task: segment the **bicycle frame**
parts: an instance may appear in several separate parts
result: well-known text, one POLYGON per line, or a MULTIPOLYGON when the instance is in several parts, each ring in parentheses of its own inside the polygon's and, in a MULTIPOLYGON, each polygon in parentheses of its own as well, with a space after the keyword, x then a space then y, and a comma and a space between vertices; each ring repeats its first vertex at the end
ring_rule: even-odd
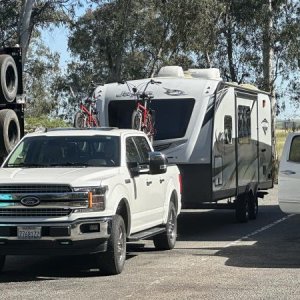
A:
MULTIPOLYGON (((147 126, 146 122, 150 113, 148 108, 147 105, 148 100, 144 100, 145 102, 145 104, 144 105, 140 103, 140 101, 137 102, 136 110, 141 112, 142 117, 141 122, 141 126, 142 130, 146 128, 147 126)), ((154 134, 154 129, 152 125, 154 124, 150 123, 150 130, 149 134, 154 134)))
POLYGON ((98 127, 99 125, 97 120, 93 115, 92 109, 93 103, 89 103, 88 109, 81 101, 80 105, 80 109, 87 117, 85 121, 86 123, 85 125, 88 127, 98 127))

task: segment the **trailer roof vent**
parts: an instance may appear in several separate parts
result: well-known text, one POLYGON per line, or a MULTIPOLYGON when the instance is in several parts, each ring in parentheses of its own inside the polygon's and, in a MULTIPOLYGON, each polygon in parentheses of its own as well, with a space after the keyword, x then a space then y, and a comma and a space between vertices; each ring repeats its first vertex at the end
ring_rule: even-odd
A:
POLYGON ((160 69, 157 76, 160 77, 181 77, 181 78, 185 77, 184 74, 182 67, 178 66, 165 66, 160 69))
POLYGON ((189 69, 187 73, 191 76, 195 78, 216 79, 221 80, 221 77, 219 69, 215 68, 210 68, 208 69, 189 69))

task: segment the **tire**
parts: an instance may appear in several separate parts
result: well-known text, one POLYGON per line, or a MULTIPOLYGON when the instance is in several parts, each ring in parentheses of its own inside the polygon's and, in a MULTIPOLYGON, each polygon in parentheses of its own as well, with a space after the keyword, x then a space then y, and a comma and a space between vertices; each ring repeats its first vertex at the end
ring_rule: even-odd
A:
POLYGON ((251 192, 251 194, 249 198, 249 219, 251 220, 255 220, 257 218, 258 212, 258 199, 256 194, 256 192, 254 196, 251 192))
POLYGON ((78 112, 75 114, 74 121, 74 127, 77 128, 85 128, 86 126, 86 120, 84 114, 82 112, 78 112))
POLYGON ((14 147, 19 141, 20 139, 20 126, 18 118, 16 114, 13 110, 9 109, 4 109, 0 111, 0 151, 1 155, 6 156, 14 147))
POLYGON ((4 266, 6 257, 5 255, 0 255, 0 272, 1 272, 4 266))
POLYGON ((154 137, 154 126, 153 122, 152 117, 149 113, 146 121, 146 125, 144 129, 143 127, 143 130, 148 137, 151 143, 153 143, 154 137))
POLYGON ((177 235, 177 215, 175 206, 173 202, 170 202, 169 210, 168 214, 168 218, 166 226, 166 232, 163 233, 153 237, 153 239, 154 245, 157 250, 170 250, 174 248, 176 243, 177 235))
POLYGON ((142 116, 140 112, 136 110, 134 110, 132 114, 132 129, 135 129, 140 131, 142 129, 141 126, 142 120, 142 116))
POLYGON ((97 124, 95 125, 92 121, 92 127, 100 127, 100 122, 98 117, 97 114, 93 114, 93 118, 95 119, 97 124))
POLYGON ((237 221, 241 223, 245 223, 248 222, 249 216, 249 195, 247 192, 246 194, 240 195, 237 198, 235 205, 236 213, 236 217, 237 221))
POLYGON ((107 246, 107 252, 98 254, 97 258, 101 273, 105 275, 116 275, 121 273, 124 267, 125 262, 126 258, 126 230, 123 218, 119 215, 115 215, 112 222, 111 234, 107 246))
POLYGON ((0 55, 0 102, 3 103, 9 102, 10 103, 14 101, 16 97, 18 88, 18 74, 16 65, 14 59, 9 55, 0 55))

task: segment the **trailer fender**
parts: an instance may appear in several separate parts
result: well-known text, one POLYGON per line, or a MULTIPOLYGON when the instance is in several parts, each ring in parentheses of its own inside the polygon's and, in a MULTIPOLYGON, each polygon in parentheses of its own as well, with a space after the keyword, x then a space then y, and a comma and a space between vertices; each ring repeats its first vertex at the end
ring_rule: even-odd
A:
POLYGON ((0 102, 3 103, 9 102, 10 103, 14 101, 15 100, 18 88, 18 74, 16 64, 14 60, 10 55, 4 54, 0 56, 0 102))
POLYGON ((13 148, 18 142, 20 139, 20 126, 18 118, 16 114, 13 110, 9 109, 4 109, 0 111, 0 154, 4 156, 6 156, 13 148))

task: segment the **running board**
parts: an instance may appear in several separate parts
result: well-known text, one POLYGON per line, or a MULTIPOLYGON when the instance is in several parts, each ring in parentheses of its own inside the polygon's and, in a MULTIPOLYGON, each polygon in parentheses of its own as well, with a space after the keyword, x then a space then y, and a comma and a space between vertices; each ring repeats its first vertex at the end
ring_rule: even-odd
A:
POLYGON ((140 240, 145 239, 146 239, 155 235, 162 233, 166 231, 165 227, 155 227, 133 234, 127 238, 127 241, 131 242, 140 240))

